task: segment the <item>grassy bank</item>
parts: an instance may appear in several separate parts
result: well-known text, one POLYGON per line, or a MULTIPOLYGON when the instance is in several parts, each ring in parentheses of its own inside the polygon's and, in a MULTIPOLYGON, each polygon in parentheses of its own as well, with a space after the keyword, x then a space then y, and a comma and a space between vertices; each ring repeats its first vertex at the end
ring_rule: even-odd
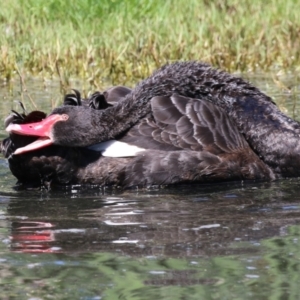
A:
POLYGON ((300 68, 300 2, 296 0, 227 0, 210 1, 206 0, 151 0, 79 0, 75 1, 59 0, 11 0, 1 2, 0 19, 0 76, 9 80, 19 70, 42 76, 80 77, 93 83, 107 77, 114 82, 120 83, 141 78, 167 61, 180 60, 202 60, 231 71, 245 71, 257 69, 268 70, 275 68, 286 70, 300 68))

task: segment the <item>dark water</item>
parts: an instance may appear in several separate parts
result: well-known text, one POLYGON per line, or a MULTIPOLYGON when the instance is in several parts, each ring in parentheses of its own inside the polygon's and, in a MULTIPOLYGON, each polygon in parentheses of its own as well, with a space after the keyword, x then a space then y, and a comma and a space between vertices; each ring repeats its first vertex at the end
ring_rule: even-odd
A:
MULTIPOLYGON (((146 191, 110 192, 94 188, 86 189, 75 186, 55 191, 17 191, 13 188, 15 180, 9 171, 7 163, 4 159, 0 160, 0 299, 213 299, 300 299, 300 179, 284 180, 270 183, 240 182, 201 186, 198 185, 146 191)), ((299 82, 296 75, 275 79, 256 75, 251 80, 270 95, 274 96, 281 109, 296 117, 299 104, 299 82)), ((48 108, 61 97, 58 83, 54 81, 48 82, 44 91, 45 82, 35 80, 28 83, 34 100, 48 108)), ((1 104, 4 117, 13 106, 11 100, 20 99, 18 83, 10 87, 3 85, 0 89, 1 104)))

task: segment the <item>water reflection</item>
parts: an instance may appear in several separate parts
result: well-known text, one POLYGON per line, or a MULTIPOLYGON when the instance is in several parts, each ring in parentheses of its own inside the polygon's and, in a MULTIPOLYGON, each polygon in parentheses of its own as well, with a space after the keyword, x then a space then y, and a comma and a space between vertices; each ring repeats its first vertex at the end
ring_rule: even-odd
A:
POLYGON ((300 219, 299 198, 299 181, 296 179, 270 183, 231 183, 218 186, 218 190, 213 186, 173 188, 166 190, 142 192, 138 191, 115 194, 107 193, 96 189, 82 190, 78 187, 46 193, 36 191, 7 194, 1 196, 6 199, 2 204, 6 224, 2 224, 9 232, 0 236, 7 246, 7 250, 1 247, 0 263, 3 267, 0 277, 3 282, 25 279, 20 288, 14 283, 8 291, 18 292, 22 286, 32 296, 48 297, 50 290, 67 298, 71 295, 76 298, 91 296, 109 299, 121 297, 147 299, 160 298, 171 294, 174 300, 179 295, 184 298, 198 299, 200 293, 206 300, 206 294, 217 296, 222 292, 229 299, 232 291, 239 300, 254 297, 268 297, 271 288, 274 296, 283 295, 287 288, 280 288, 285 282, 292 293, 296 293, 297 286, 287 281, 290 276, 298 276, 299 260, 300 219), (47 253, 47 256, 36 255, 40 253, 47 253), (5 237, 11 238, 5 242, 5 237), (42 286, 46 289, 35 288, 42 286))
POLYGON ((145 255, 186 257, 193 256, 230 255, 240 253, 252 253, 258 251, 260 240, 275 236, 282 236, 287 234, 288 226, 299 224, 299 183, 295 180, 272 183, 251 183, 244 185, 237 183, 225 184, 216 192, 214 186, 197 187, 191 192, 189 187, 149 193, 145 194, 132 192, 114 196, 103 195, 97 190, 88 192, 79 190, 75 198, 73 189, 65 191, 60 195, 54 192, 41 199, 39 193, 24 193, 22 197, 17 197, 9 202, 7 208, 7 217, 11 222, 11 250, 29 252, 87 252, 104 251, 121 252, 125 254, 137 256, 145 255))

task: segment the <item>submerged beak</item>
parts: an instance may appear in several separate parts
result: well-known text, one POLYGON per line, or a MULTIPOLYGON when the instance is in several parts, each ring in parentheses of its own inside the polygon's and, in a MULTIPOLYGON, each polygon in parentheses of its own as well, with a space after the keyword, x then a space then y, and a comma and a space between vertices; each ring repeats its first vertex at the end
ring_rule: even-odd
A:
POLYGON ((54 124, 59 121, 66 121, 68 117, 67 115, 57 115, 55 114, 50 116, 39 122, 24 124, 10 124, 6 129, 7 132, 21 135, 30 136, 36 136, 41 138, 28 145, 24 147, 18 148, 13 154, 21 154, 30 151, 36 150, 53 144, 53 140, 51 135, 51 131, 54 124))

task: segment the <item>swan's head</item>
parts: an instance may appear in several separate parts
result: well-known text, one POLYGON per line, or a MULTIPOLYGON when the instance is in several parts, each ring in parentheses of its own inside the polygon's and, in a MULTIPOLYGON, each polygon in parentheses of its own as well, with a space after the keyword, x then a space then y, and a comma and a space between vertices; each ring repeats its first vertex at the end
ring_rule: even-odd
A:
POLYGON ((6 129, 7 132, 22 135, 39 137, 38 139, 32 143, 24 147, 17 149, 13 154, 20 154, 31 151, 55 144, 56 145, 72 147, 84 147, 96 143, 96 134, 94 134, 95 128, 101 129, 94 122, 93 112, 96 111, 87 107, 80 106, 63 106, 53 110, 49 116, 39 122, 24 124, 10 124, 6 129))

